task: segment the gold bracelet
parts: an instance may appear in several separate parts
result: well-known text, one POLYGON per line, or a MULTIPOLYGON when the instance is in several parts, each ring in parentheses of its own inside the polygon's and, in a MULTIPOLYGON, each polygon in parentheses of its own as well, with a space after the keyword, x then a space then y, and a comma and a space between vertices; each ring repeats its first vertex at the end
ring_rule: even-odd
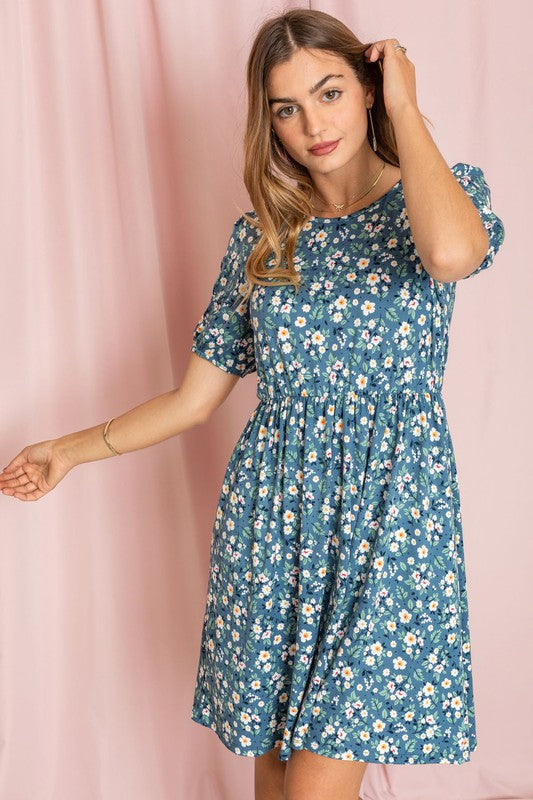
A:
POLYGON ((103 437, 107 445, 114 455, 120 455, 123 453, 119 453, 113 446, 110 442, 108 438, 107 431, 110 424, 115 418, 111 418, 107 423, 104 429, 103 433, 103 437))

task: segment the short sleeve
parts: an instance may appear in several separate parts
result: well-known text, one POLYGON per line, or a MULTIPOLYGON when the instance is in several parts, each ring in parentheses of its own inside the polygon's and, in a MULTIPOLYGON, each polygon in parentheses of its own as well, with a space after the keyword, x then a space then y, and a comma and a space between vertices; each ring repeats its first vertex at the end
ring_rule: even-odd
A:
POLYGON ((489 240, 489 248, 481 264, 464 278, 469 278, 490 266, 504 239, 505 231, 502 221, 492 210, 490 189, 485 180, 484 173, 480 167, 458 162, 451 169, 459 183, 469 196, 478 210, 482 222, 488 234, 489 240))
POLYGON ((246 231, 244 218, 241 216, 235 223, 213 287, 210 301, 196 325, 193 334, 193 342, 191 350, 225 371, 242 377, 256 370, 253 330, 249 313, 249 303, 243 297, 246 287, 245 258, 245 239, 246 231))

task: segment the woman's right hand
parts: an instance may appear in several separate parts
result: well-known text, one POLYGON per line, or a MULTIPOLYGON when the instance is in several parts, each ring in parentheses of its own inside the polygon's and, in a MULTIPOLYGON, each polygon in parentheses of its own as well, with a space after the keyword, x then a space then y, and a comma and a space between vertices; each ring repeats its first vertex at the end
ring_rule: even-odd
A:
POLYGON ((56 446, 56 440, 48 440, 27 446, 0 472, 0 490, 3 494, 13 496, 21 500, 37 500, 54 488, 70 470, 72 466, 56 446))

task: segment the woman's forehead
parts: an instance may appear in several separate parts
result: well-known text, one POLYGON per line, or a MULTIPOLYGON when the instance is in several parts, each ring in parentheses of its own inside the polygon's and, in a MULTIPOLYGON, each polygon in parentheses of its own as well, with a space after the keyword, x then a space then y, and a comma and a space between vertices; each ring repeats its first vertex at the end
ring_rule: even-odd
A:
POLYGON ((272 93, 282 90, 288 90, 306 93, 317 89, 317 83, 327 75, 348 80, 354 77, 353 72, 347 63, 342 57, 319 51, 307 51, 299 50, 287 61, 277 64, 271 69, 266 82, 267 88, 272 93))

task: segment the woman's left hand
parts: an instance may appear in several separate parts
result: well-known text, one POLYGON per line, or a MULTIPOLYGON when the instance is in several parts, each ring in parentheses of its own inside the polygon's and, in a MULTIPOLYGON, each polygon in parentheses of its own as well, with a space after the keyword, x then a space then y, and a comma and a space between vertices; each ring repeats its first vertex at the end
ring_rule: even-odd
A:
POLYGON ((383 85, 384 101, 387 114, 392 120, 395 113, 407 106, 418 108, 416 96, 415 69, 414 64, 409 60, 404 52, 393 45, 399 44, 398 39, 393 38, 375 42, 364 51, 366 62, 378 62, 383 76, 383 85))

